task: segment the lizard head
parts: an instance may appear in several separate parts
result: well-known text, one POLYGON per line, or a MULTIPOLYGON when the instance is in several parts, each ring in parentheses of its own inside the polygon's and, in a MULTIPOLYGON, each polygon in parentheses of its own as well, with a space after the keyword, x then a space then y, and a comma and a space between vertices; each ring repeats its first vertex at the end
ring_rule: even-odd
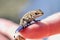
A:
POLYGON ((44 13, 39 9, 32 11, 32 14, 34 18, 36 18, 42 16, 44 13))

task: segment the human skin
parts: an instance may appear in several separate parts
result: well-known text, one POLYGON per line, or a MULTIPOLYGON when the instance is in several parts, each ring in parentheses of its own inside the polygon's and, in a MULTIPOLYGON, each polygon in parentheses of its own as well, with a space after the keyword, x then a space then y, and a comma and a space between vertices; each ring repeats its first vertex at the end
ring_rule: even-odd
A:
MULTIPOLYGON (((41 38, 50 36, 56 34, 60 34, 60 13, 56 13, 42 20, 41 21, 36 23, 29 26, 25 29, 20 32, 21 35, 22 33, 22 35, 26 40, 27 38, 34 39, 40 39, 41 38)), ((4 34, 5 35, 9 36, 10 39, 13 40, 14 31, 16 30, 16 27, 17 29, 19 25, 11 21, 4 19, 0 18, 0 33, 4 34)), ((6 39, 7 40, 7 38, 4 39, 4 36, 2 35, 0 35, 0 39, 3 38, 3 40, 5 40, 6 39)))
POLYGON ((9 20, 2 18, 0 18, 0 39, 1 40, 1 39, 4 40, 9 40, 7 39, 13 40, 14 36, 14 33, 16 29, 19 25, 9 20), (2 38, 3 38, 4 39, 2 39, 2 38))

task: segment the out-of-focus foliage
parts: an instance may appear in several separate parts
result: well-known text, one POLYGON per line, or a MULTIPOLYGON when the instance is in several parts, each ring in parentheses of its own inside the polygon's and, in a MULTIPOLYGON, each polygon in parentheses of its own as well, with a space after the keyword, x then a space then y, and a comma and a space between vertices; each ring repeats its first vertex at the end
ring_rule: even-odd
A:
POLYGON ((0 18, 6 18, 10 20, 14 21, 18 23, 19 21, 18 15, 18 11, 19 11, 21 7, 26 7, 24 6, 27 1, 28 0, 0 0, 0 18))

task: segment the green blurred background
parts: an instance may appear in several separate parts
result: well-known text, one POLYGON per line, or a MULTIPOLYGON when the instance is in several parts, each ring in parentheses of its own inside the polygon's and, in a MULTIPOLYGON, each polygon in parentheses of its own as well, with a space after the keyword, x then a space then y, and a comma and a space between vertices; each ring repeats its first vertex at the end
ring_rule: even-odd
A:
POLYGON ((22 11, 23 8, 27 6, 24 5, 27 3, 27 0, 0 0, 0 18, 6 18, 6 19, 14 21, 14 22, 19 23, 18 11, 22 11))

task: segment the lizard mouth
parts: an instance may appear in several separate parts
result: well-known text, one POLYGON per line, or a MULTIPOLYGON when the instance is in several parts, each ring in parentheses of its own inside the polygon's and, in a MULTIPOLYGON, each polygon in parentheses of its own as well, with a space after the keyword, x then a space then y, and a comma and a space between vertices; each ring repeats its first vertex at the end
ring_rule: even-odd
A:
POLYGON ((43 15, 41 14, 42 15, 38 15, 35 17, 39 17, 43 15))
POLYGON ((41 17, 39 16, 35 16, 34 18, 41 17))

